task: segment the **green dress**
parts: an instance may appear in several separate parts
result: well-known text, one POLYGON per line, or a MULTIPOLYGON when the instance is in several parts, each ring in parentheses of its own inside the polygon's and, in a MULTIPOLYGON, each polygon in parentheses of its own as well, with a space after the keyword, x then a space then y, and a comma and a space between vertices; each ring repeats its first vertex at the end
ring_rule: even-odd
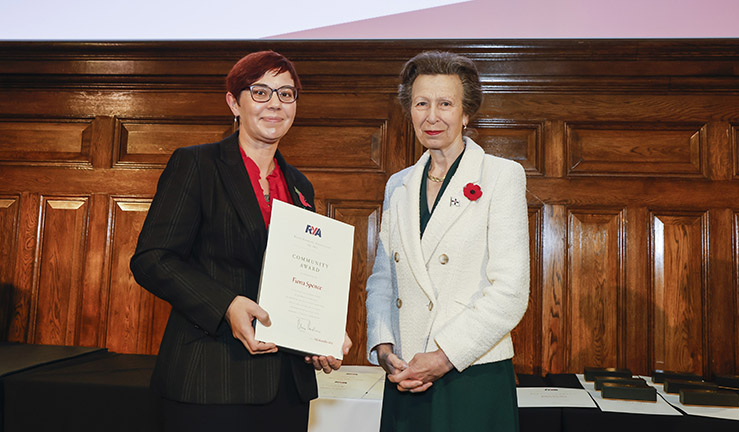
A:
MULTIPOLYGON (((517 432, 519 428, 515 379, 512 361, 508 359, 497 362, 470 366, 462 372, 453 369, 433 384, 427 391, 421 393, 399 392, 395 384, 386 379, 385 383, 380 432, 409 432, 494 431, 517 432)), ((460 155, 449 170, 430 212, 427 205, 426 182, 430 162, 426 165, 421 186, 420 202, 421 236, 451 178, 456 171, 462 156, 460 155)))
POLYGON ((421 393, 399 392, 395 384, 386 379, 385 383, 380 432, 466 432, 489 431, 517 432, 519 428, 517 400, 512 360, 508 359, 502 361, 470 366, 461 373, 454 369, 435 382, 427 391, 421 393))

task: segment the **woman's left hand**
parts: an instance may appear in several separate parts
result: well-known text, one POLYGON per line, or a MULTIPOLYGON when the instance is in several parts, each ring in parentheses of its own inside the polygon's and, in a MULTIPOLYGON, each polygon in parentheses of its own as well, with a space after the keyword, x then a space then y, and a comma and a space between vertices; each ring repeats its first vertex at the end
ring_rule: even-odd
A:
MULTIPOLYGON (((338 370, 342 364, 342 360, 335 359, 333 356, 305 356, 305 363, 312 363, 312 364, 316 370, 323 370, 323 372, 327 374, 334 370, 338 370)), ((342 348, 343 355, 347 355, 353 343, 345 331, 345 339, 342 348)))
POLYGON ((417 353, 408 364, 408 368, 393 375, 389 375, 388 378, 391 382, 396 383, 398 390, 403 392, 408 391, 415 393, 426 391, 437 380, 443 376, 454 367, 444 352, 440 349, 435 351, 424 353, 417 353))

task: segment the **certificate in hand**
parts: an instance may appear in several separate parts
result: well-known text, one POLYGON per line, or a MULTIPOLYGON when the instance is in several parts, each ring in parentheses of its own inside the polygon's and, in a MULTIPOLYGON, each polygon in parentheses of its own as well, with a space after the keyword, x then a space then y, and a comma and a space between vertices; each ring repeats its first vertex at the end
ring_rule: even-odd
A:
POLYGON ((354 227, 332 219, 280 201, 274 200, 259 289, 258 304, 269 313, 272 324, 268 328, 256 322, 256 339, 266 342, 272 342, 281 347, 308 354, 332 356, 338 359, 343 359, 342 347, 345 333, 353 251, 354 227))

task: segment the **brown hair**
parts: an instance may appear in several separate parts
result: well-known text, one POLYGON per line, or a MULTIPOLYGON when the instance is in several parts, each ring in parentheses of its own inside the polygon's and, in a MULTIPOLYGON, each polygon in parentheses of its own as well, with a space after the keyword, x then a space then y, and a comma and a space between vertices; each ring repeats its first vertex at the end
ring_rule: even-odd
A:
POLYGON ((255 82, 267 72, 272 71, 278 74, 284 72, 289 72, 294 82, 294 87, 301 90, 301 84, 298 75, 292 62, 280 54, 273 51, 259 51, 247 55, 241 59, 233 66, 226 79, 226 88, 238 101, 241 92, 255 82))
POLYGON ((483 95, 478 71, 472 60, 464 56, 450 52, 434 51, 425 51, 415 56, 406 62, 400 74, 401 83, 398 88, 398 99, 406 114, 410 114, 412 87, 415 80, 419 75, 456 75, 460 78, 463 89, 463 110, 471 119, 481 106, 483 95))

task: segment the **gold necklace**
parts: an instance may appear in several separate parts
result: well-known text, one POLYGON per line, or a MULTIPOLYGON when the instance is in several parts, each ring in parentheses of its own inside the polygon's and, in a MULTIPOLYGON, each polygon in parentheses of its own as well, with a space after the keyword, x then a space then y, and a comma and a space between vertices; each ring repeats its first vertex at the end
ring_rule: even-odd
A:
POLYGON ((438 177, 433 176, 429 173, 427 173, 427 177, 430 181, 434 182, 439 183, 444 181, 446 177, 446 174, 442 175, 444 176, 438 177))

